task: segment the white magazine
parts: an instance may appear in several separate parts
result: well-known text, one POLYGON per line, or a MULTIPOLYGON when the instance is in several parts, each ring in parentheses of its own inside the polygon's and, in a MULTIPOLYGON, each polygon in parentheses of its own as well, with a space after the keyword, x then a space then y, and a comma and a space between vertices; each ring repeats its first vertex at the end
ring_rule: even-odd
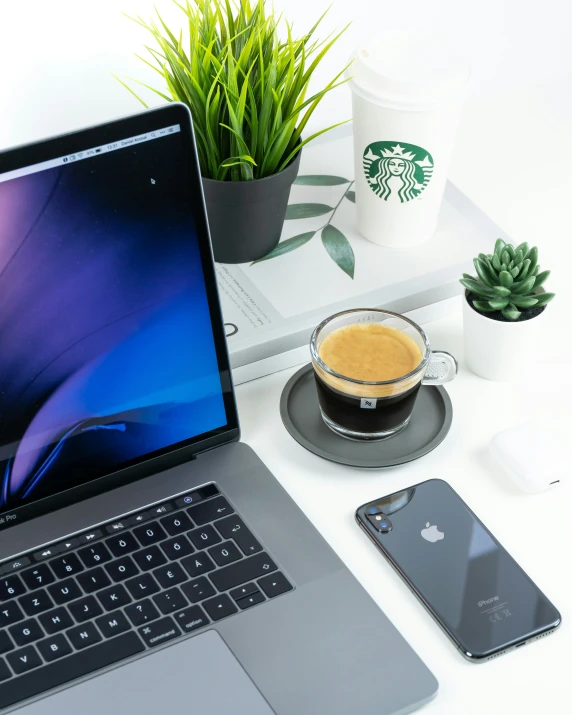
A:
POLYGON ((498 236, 508 240, 506 234, 458 189, 448 181, 437 230, 432 239, 421 246, 400 250, 384 248, 367 241, 356 230, 356 209, 352 194, 354 170, 352 129, 341 128, 325 135, 326 140, 313 142, 303 150, 298 180, 292 189, 281 241, 302 236, 286 246, 303 244, 288 253, 253 264, 217 264, 217 275, 235 382, 239 383, 298 364, 309 358, 308 345, 313 328, 326 317, 341 310, 357 307, 381 307, 425 321, 441 316, 452 301, 444 302, 462 292, 459 278, 463 272, 472 272, 472 259, 480 252, 488 252, 498 236), (328 254, 323 237, 337 261, 328 254), (308 185, 305 181, 327 183, 323 185, 308 185), (337 230, 322 228, 327 225, 337 230))

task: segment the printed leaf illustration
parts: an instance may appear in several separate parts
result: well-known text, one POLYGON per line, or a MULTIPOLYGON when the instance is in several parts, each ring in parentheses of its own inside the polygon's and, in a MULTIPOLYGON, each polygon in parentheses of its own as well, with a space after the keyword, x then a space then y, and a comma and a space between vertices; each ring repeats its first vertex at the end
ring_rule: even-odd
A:
POLYGON ((323 215, 334 210, 334 208, 325 204, 315 203, 300 203, 298 204, 290 204, 287 209, 285 219, 288 220, 309 218, 323 215))
POLYGON ((322 232, 322 242, 327 252, 337 265, 348 275, 353 279, 354 278, 355 260, 353 250, 349 242, 342 232, 332 225, 327 225, 322 232))
POLYGON ((313 186, 333 186, 350 183, 350 180, 338 176, 330 175, 300 175, 295 179, 294 184, 313 186))
POLYGON ((346 191, 345 197, 355 204, 355 191, 348 191, 347 193, 346 191))
POLYGON ((316 232, 312 231, 295 236, 280 242, 272 251, 265 256, 253 262, 252 265, 283 255, 297 249, 305 244, 314 236, 316 232))

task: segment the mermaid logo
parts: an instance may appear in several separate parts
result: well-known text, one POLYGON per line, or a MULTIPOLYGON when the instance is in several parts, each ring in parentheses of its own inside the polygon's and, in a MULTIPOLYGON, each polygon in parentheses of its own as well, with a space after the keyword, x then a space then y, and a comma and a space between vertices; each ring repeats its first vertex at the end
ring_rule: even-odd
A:
POLYGON ((434 168, 432 156, 427 151, 420 147, 412 144, 381 141, 370 144, 366 149, 363 156, 363 165, 366 179, 372 191, 385 201, 394 201, 398 199, 401 203, 410 201, 418 197, 426 187, 431 179, 434 168))

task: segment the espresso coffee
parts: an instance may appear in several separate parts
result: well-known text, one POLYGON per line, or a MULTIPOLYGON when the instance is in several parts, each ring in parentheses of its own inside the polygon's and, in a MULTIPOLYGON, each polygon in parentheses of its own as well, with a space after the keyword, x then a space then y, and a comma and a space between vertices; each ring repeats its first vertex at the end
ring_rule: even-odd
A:
POLYGON ((421 374, 400 381, 421 365, 423 356, 418 344, 407 334, 395 328, 379 323, 356 323, 336 329, 322 340, 318 350, 321 361, 343 378, 362 381, 357 383, 338 378, 316 367, 315 374, 321 411, 325 421, 335 428, 340 426, 367 439, 367 434, 376 439, 385 433, 391 434, 410 418, 421 383, 421 374), (397 383, 366 385, 360 382, 373 382, 381 383, 398 379, 397 383))
POLYGON ((339 328, 324 338, 319 348, 319 355, 327 366, 342 376, 356 380, 372 382, 388 381, 405 376, 418 367, 422 359, 421 350, 413 339, 398 329, 378 323, 358 323, 339 328))

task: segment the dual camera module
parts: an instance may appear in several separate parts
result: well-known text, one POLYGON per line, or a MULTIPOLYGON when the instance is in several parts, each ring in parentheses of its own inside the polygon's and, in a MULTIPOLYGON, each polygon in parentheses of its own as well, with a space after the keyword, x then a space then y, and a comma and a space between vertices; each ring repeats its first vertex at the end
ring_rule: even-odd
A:
POLYGON ((377 530, 383 533, 387 533, 392 530, 393 526, 389 518, 385 515, 380 507, 374 505, 366 507, 366 515, 369 521, 374 527, 377 530))

